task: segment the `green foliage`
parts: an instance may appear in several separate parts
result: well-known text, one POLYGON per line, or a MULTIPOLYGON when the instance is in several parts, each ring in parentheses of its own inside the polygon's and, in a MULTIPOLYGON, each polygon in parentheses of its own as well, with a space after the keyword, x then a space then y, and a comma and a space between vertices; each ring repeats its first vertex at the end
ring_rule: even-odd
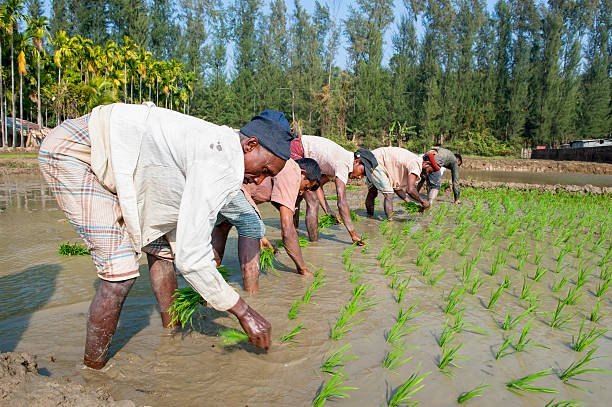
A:
POLYGON ((549 369, 525 376, 525 377, 508 382, 505 384, 507 389, 516 394, 520 395, 519 391, 530 392, 536 392, 555 393, 559 392, 557 390, 546 388, 541 387, 537 387, 533 385, 536 380, 550 375, 551 368, 549 369))
POLYGON ((490 384, 488 385, 484 385, 478 386, 473 389, 461 394, 458 398, 457 400, 459 404, 461 404, 477 396, 481 396, 485 389, 494 385, 490 384))
POLYGON ((182 328, 184 328, 186 324, 193 326, 192 319, 194 313, 200 306, 205 304, 205 302, 201 296, 191 287, 187 287, 183 288, 177 289, 173 296, 174 299, 172 304, 168 310, 171 318, 171 324, 180 323, 182 328))
POLYGON ((66 256, 81 255, 89 255, 89 252, 85 245, 77 243, 71 244, 70 242, 66 242, 61 244, 58 251, 58 254, 66 256))
POLYGON ((344 353, 352 346, 348 344, 328 354, 327 358, 326 358, 321 367, 321 371, 330 375, 335 375, 337 372, 335 368, 344 364, 347 360, 359 358, 356 356, 344 356, 344 353))
POLYGON ((340 368, 332 377, 329 382, 325 384, 315 398, 313 402, 313 407, 320 407, 328 400, 336 398, 346 398, 350 396, 345 392, 348 390, 354 390, 358 388, 354 387, 342 386, 342 384, 347 375, 342 373, 344 368, 340 368))
POLYGON ((411 201, 410 202, 402 201, 400 204, 405 210, 408 213, 414 213, 419 212, 419 211, 421 207, 415 203, 411 201))
POLYGON ((280 275, 276 269, 274 265, 279 263, 276 258, 274 249, 268 247, 264 247, 260 252, 260 271, 272 270, 276 275, 280 275))
POLYGON ((319 220, 318 229, 320 230, 324 230, 329 227, 332 226, 336 225, 339 223, 336 218, 329 214, 324 214, 319 220))
POLYGON ((424 385, 418 386, 426 376, 428 376, 431 372, 426 373, 421 376, 419 372, 420 368, 420 362, 416 371, 397 389, 395 391, 392 397, 388 401, 388 407, 397 407, 402 405, 409 406, 414 406, 418 404, 418 402, 411 401, 410 399, 414 393, 415 393, 423 387, 424 385))
POLYGON ((250 340, 247 334, 243 332, 232 329, 223 329, 218 332, 218 334, 222 339, 221 343, 224 345, 234 345, 240 342, 250 340))
POLYGON ((571 383, 568 383, 568 379, 569 380, 585 373, 591 372, 608 373, 612 373, 612 372, 602 369, 590 368, 586 368, 586 365, 592 361, 599 358, 597 357, 593 357, 594 352, 599 348, 593 348, 581 359, 573 363, 561 373, 559 377, 564 383, 581 390, 586 391, 585 389, 571 383))

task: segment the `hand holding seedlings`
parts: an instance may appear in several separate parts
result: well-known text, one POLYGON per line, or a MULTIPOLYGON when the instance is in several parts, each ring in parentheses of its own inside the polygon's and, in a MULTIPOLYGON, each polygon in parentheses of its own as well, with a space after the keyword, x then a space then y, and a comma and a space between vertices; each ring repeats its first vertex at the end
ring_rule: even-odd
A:
POLYGON ((237 317, 240 324, 249 337, 249 342, 254 345, 262 349, 267 350, 270 346, 271 324, 254 310, 240 298, 234 306, 228 310, 237 317))

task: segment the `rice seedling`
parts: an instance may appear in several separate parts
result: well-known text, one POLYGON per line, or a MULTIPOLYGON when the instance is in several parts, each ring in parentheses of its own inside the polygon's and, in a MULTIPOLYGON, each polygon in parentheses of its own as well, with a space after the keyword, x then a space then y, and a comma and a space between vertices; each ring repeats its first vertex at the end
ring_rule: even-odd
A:
POLYGON ((359 222, 360 220, 360 218, 355 211, 351 209, 350 211, 349 211, 352 222, 359 222))
POLYGON ((447 270, 443 270, 439 272, 435 275, 434 277, 432 273, 429 274, 428 279, 427 281, 429 285, 434 286, 438 283, 438 282, 447 272, 447 270))
POLYGON ((404 296, 409 283, 409 280, 405 280, 397 284, 395 292, 395 299, 398 304, 401 303, 402 300, 404 296))
POLYGON ((612 373, 612 371, 605 370, 601 369, 590 368, 586 368, 586 366, 589 362, 602 357, 592 357, 594 353, 598 348, 593 348, 581 359, 573 363, 566 369, 561 373, 559 377, 564 383, 581 390, 586 391, 586 389, 580 387, 574 384, 568 383, 568 380, 576 377, 585 373, 591 372, 608 373, 612 373))
POLYGON ((499 350, 496 354, 495 359, 498 360, 503 357, 508 356, 514 353, 514 351, 506 351, 510 346, 513 339, 515 335, 513 335, 508 338, 505 339, 501 346, 499 350))
POLYGON ((568 273, 564 275, 563 276, 559 281, 554 283, 552 287, 552 291, 556 293, 560 291, 570 280, 575 274, 571 274, 571 275, 568 273))
POLYGON ((324 214, 319 220, 318 226, 318 230, 321 231, 326 229, 331 226, 333 226, 339 224, 338 220, 333 216, 329 214, 324 214))
POLYGON ((582 294, 578 293, 579 288, 577 285, 576 287, 567 289, 569 290, 568 291, 566 298, 562 301, 566 304, 569 305, 575 305, 581 302, 582 300, 582 294))
POLYGON ((451 347, 450 346, 446 346, 442 348, 442 353, 437 363, 439 369, 443 374, 454 375, 447 367, 453 366, 458 368, 462 367, 455 362, 458 360, 468 360, 467 358, 459 356, 458 353, 461 348, 463 344, 459 344, 451 347))
POLYGON ((325 283, 326 275, 322 273, 315 273, 315 278, 311 284, 306 290, 302 298, 301 303, 306 304, 310 302, 312 295, 317 289, 325 285, 325 283))
POLYGON ((505 289, 509 288, 511 285, 511 280, 510 273, 507 273, 504 277, 504 282, 503 280, 502 285, 504 288, 505 289))
POLYGON ((404 328, 404 327, 408 320, 413 318, 422 313, 422 311, 414 313, 414 311, 418 303, 418 299, 414 304, 405 311, 400 308, 398 312, 398 316, 396 322, 387 335, 386 339, 388 343, 394 343, 398 341, 401 337, 418 328, 418 326, 408 328, 404 328))
POLYGON ((520 298, 521 300, 525 300, 533 295, 533 293, 531 290, 532 286, 535 284, 536 280, 533 280, 529 285, 527 282, 527 276, 523 275, 523 281, 520 298))
POLYGON ((532 324, 534 320, 530 320, 525 326, 522 331, 517 343, 513 345, 515 352, 522 352, 527 350, 533 347, 539 347, 549 349, 551 349, 541 344, 533 343, 531 339, 527 337, 532 324))
POLYGON ((328 200, 332 200, 337 201, 338 199, 338 197, 334 195, 335 196, 328 196, 324 199, 328 200))
POLYGON ((538 266, 538 267, 534 276, 533 281, 536 282, 540 280, 544 277, 547 272, 547 270, 542 266, 538 266))
POLYGON ((467 240, 467 241, 464 247, 459 251, 459 255, 461 256, 465 256, 470 248, 473 242, 472 240, 467 240))
MULTIPOLYGON (((298 239, 299 247, 306 247, 310 245, 310 241, 306 238, 302 236, 299 236, 298 239)), ((285 243, 281 240, 277 240, 276 243, 276 247, 280 249, 285 247, 284 244, 285 243)))
POLYGON ((577 246, 576 250, 577 248, 576 254, 576 258, 581 258, 583 253, 584 246, 584 242, 582 242, 577 246))
MULTIPOLYGON (((564 259, 569 252, 571 247, 567 246, 565 247, 564 247, 560 250, 558 255, 557 258, 557 262, 558 264, 562 263, 564 259)), ((552 244, 556 246, 554 243, 552 244)))
POLYGON ((590 330, 583 332, 584 325, 586 321, 586 316, 582 322, 576 337, 572 336, 572 346, 575 351, 581 352, 594 343, 597 339, 603 335, 608 332, 608 329, 598 329, 594 327, 590 330))
POLYGON ((579 263, 579 270, 577 274, 577 277, 576 288, 579 288, 585 285, 589 277, 596 265, 594 264, 590 267, 586 266, 584 261, 582 259, 579 263))
POLYGON ((431 372, 426 373, 419 376, 420 362, 416 371, 397 389, 395 391, 392 397, 387 402, 388 407, 392 407, 405 406, 412 407, 418 404, 418 402, 410 401, 411 396, 423 387, 424 385, 418 386, 424 378, 430 374, 431 372))
POLYGON ((553 393, 557 393, 558 391, 553 389, 540 387, 536 387, 533 385, 536 380, 553 374, 550 372, 552 368, 549 369, 525 376, 525 377, 508 382, 505 385, 508 390, 518 395, 522 395, 518 391, 531 392, 538 392, 553 393))
POLYGON ((533 262, 534 265, 539 265, 546 251, 546 248, 542 248, 540 252, 540 248, 536 245, 533 262))
POLYGON ((287 330, 280 338, 281 343, 297 343, 299 342, 295 337, 300 333, 306 329, 306 328, 303 327, 303 324, 298 324, 298 325, 292 328, 287 330))
POLYGON ((288 319, 292 320, 297 318, 300 307, 302 304, 301 300, 296 300, 292 305, 288 313, 288 319))
POLYGON ((564 313, 564 309, 567 304, 559 299, 558 304, 554 312, 551 317, 550 326, 554 328, 562 329, 567 326, 568 323, 572 320, 574 315, 570 314, 564 313))
POLYGON ((584 403, 579 401, 567 401, 555 402, 555 399, 552 399, 551 401, 547 403, 544 407, 575 407, 581 405, 585 404, 584 403))
POLYGON ((487 335, 487 333, 486 332, 467 322, 463 320, 464 310, 460 310, 454 317, 454 320, 452 328, 455 332, 459 333, 465 330, 465 326, 483 335, 487 335))
POLYGON ((484 278, 480 276, 478 272, 477 272, 475 277, 474 278, 469 284, 467 288, 467 292, 472 295, 476 295, 477 292, 482 286, 485 283, 490 279, 488 278, 484 278))
POLYGON ((274 249, 267 247, 260 250, 260 270, 264 271, 269 269, 273 271, 276 275, 280 276, 274 265, 279 263, 274 254, 274 249))
POLYGON ((70 242, 65 242, 67 243, 62 243, 59 247, 58 254, 65 256, 89 255, 90 254, 86 246, 78 243, 71 244, 70 242))
POLYGON ((612 266, 611 268, 608 264, 604 267, 603 268, 603 264, 598 264, 602 267, 600 273, 600 279, 603 280, 610 280, 612 277, 612 266))
POLYGON ((223 338, 221 343, 224 345, 233 345, 238 343, 242 341, 247 341, 250 339, 246 333, 232 329, 226 329, 218 331, 218 335, 223 338))
POLYGON ((202 303, 203 306, 205 303, 204 299, 191 287, 184 287, 176 290, 172 297, 174 298, 172 305, 168 309, 171 319, 170 326, 180 322, 182 329, 188 324, 193 327, 192 318, 194 313, 202 303))
POLYGON ((491 294, 489 302, 487 306, 487 309, 491 310, 497 301, 498 301, 502 294, 505 288, 504 284, 503 284, 498 287, 498 289, 494 291, 492 287, 491 292, 491 294))
POLYGON ((444 313, 453 315, 460 311, 460 306, 463 305, 463 300, 465 296, 465 292, 466 288, 464 287, 459 288, 456 283, 448 294, 445 299, 446 303, 446 307, 444 309, 444 313))
POLYGON ((599 298, 605 295, 605 294, 608 290, 612 282, 612 278, 607 279, 609 280, 602 281, 597 284, 595 292, 595 296, 599 298))
POLYGON ((526 264, 527 257, 525 256, 521 256, 517 258, 517 269, 520 273, 523 269, 526 264))
POLYGON ((323 406, 326 401, 335 398, 346 398, 350 396, 345 392, 348 390, 355 390, 358 388, 354 387, 342 386, 342 384, 347 375, 348 374, 342 374, 344 368, 340 368, 332 377, 321 389, 313 401, 312 407, 319 407, 323 406))
POLYGON ((458 266, 458 271, 460 270, 462 274, 461 275, 461 281, 463 284, 467 284, 472 278, 473 270, 475 262, 474 261, 470 261, 466 260, 464 260, 461 266, 458 266))
POLYGON ((512 330, 522 319, 522 318, 528 314, 528 310, 523 313, 515 317, 512 316, 510 312, 510 306, 508 305, 507 313, 504 322, 501 326, 503 330, 512 330))
POLYGON ((491 267, 491 276, 495 276, 496 273, 506 264, 508 255, 507 256, 507 252, 505 252, 500 249, 497 253, 495 260, 493 263, 491 267))
POLYGON ((438 343, 439 347, 443 347, 450 342, 456 337, 457 333, 453 328, 453 326, 448 323, 448 318, 445 322, 442 333, 441 334, 438 343))
POLYGON ((399 345, 393 346, 392 352, 387 352, 385 358, 382 363, 383 367, 388 369, 393 370, 412 359, 411 356, 405 359, 401 359, 406 351, 405 342, 403 342, 399 345))
POLYGON ((360 284, 354 288, 352 297, 347 304, 343 307, 335 324, 331 331, 330 337, 335 340, 341 339, 353 326, 362 321, 362 319, 354 320, 353 319, 358 313, 371 307, 381 302, 377 300, 369 300, 365 298, 365 293, 368 287, 366 284, 360 284))
POLYGON ((591 312, 589 319, 593 322, 597 322, 606 315, 607 315, 607 313, 601 314, 599 312, 600 307, 601 297, 597 297, 596 304, 591 312))
POLYGON ((349 259, 353 256, 353 252, 356 246, 354 245, 352 245, 343 251, 341 256, 342 258, 342 262, 345 266, 349 261, 349 259))
POLYGON ((405 211, 408 213, 414 213, 419 211, 420 210, 420 206, 415 203, 411 201, 408 202, 404 201, 399 204, 405 209, 405 211))
POLYGON ((484 385, 478 386, 470 390, 459 395, 457 401, 460 405, 461 404, 475 397, 480 396, 481 396, 485 389, 494 385, 490 384, 487 384, 489 385, 484 385))
POLYGON ((354 359, 358 358, 358 356, 344 356, 344 354, 352 345, 348 344, 334 351, 326 358, 321 367, 321 371, 330 375, 334 375, 338 372, 333 369, 344 364, 347 360, 354 359))

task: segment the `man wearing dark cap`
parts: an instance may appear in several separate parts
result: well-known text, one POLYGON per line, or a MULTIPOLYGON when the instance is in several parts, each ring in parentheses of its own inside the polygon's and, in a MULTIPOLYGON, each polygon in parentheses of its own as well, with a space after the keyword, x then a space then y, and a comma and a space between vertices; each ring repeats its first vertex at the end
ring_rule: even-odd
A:
MULTIPOLYGON (((256 205, 246 190, 246 185, 259 183, 249 182, 245 179, 241 189, 219 212, 216 224, 212 234, 212 244, 215 252, 215 256, 218 265, 222 261, 229 232, 232 226, 236 227, 238 234, 238 255, 242 273, 244 290, 250 293, 256 292, 258 287, 260 260, 260 248, 262 239, 271 247, 268 241, 264 239, 266 229, 256 205)), ((283 146, 274 144, 274 140, 269 138, 267 129, 261 126, 266 123, 271 123, 282 128, 290 137, 290 128, 285 116, 281 111, 266 110, 255 116, 253 120, 236 132, 242 140, 247 137, 259 137, 261 144, 284 156, 285 151, 278 148, 283 146)))
MULTIPOLYGON (((291 159, 308 158, 314 159, 320 166, 322 175, 321 186, 333 179, 336 187, 338 212, 350 236, 353 243, 362 244, 361 237, 356 234, 350 215, 350 210, 346 197, 346 184, 349 179, 360 179, 364 173, 358 174, 357 171, 360 166, 361 161, 352 153, 331 140, 317 136, 304 135, 291 141, 291 159)), ((307 192, 304 195, 306 202, 306 224, 310 241, 318 241, 318 209, 320 205, 325 213, 334 216, 339 222, 340 220, 333 212, 325 199, 323 188, 307 192)), ((296 211, 295 223, 299 223, 299 211, 296 211)))
POLYGON ((266 177, 275 175, 282 170, 289 155, 291 134, 266 117, 254 117, 244 136, 240 137, 234 130, 169 110, 149 105, 112 104, 95 108, 90 114, 77 119, 67 120, 52 131, 42 144, 39 153, 40 168, 56 197, 60 207, 86 243, 100 279, 100 283, 89 309, 84 359, 85 365, 95 369, 103 368, 124 300, 138 275, 138 261, 143 251, 148 255, 151 283, 162 313, 162 321, 165 326, 172 325, 168 313, 177 284, 173 264, 198 293, 214 308, 234 314, 255 346, 269 348, 271 325, 243 301, 235 290, 229 286, 217 271, 211 244, 211 234, 218 211, 238 193, 243 182, 261 183, 266 177))
POLYGON ((446 168, 451 171, 453 193, 455 203, 460 205, 459 168, 462 164, 462 156, 459 154, 453 154, 450 150, 440 147, 434 147, 423 156, 425 158, 434 165, 437 169, 426 177, 421 178, 416 190, 420 190, 424 182, 427 182, 428 190, 428 198, 431 203, 435 200, 441 188, 442 182, 442 176, 446 168))
POLYGON ((383 147, 371 151, 378 164, 371 172, 367 179, 367 183, 369 188, 365 203, 368 215, 372 216, 374 212, 374 203, 379 191, 384 194, 384 208, 387 218, 392 218, 393 210, 393 197, 395 193, 406 202, 410 202, 409 196, 421 204, 423 211, 429 207, 429 202, 421 198, 416 188, 417 183, 421 177, 434 171, 432 164, 421 157, 405 149, 397 147, 383 147))

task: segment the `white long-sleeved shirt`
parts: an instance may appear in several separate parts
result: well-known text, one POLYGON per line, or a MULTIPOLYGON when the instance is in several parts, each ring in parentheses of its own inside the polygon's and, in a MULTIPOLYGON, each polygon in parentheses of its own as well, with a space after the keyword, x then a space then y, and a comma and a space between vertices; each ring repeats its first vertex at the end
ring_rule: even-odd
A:
POLYGON ((211 235, 218 212, 240 189, 244 175, 243 154, 238 135, 230 128, 214 124, 169 110, 153 106, 114 104, 94 109, 89 121, 90 136, 92 143, 92 170, 109 190, 116 190, 126 227, 137 251, 159 237, 166 235, 174 251, 176 267, 193 287, 210 305, 219 310, 231 308, 239 299, 238 293, 228 285, 217 271, 211 244, 211 235))

